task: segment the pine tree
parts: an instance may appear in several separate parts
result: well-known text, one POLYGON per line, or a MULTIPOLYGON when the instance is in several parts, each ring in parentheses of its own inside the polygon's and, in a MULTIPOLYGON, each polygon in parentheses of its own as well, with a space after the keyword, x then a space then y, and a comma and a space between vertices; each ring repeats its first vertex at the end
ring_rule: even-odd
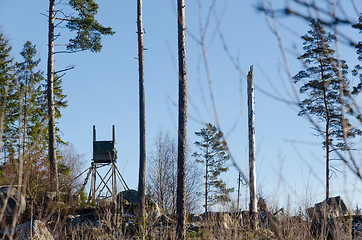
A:
MULTIPOLYGON (((362 67, 359 63, 358 65, 356 65, 353 71, 353 75, 359 75, 360 82, 359 82, 357 86, 355 86, 352 93, 355 94, 357 94, 361 92, 362 84, 362 72, 361 74, 362 67)), ((362 41, 359 41, 356 46, 358 58, 359 61, 362 62, 362 41)), ((362 13, 359 18, 358 23, 352 25, 353 28, 358 29, 361 34, 362 32, 362 13)), ((361 117, 360 120, 362 120, 361 117)))
POLYGON ((352 128, 346 115, 344 114, 343 109, 347 109, 350 99, 349 80, 347 79, 348 67, 345 61, 336 59, 334 55, 335 52, 330 45, 335 39, 332 34, 325 32, 321 24, 318 20, 312 20, 310 25, 312 29, 307 34, 302 36, 305 53, 298 58, 305 64, 306 68, 298 72, 294 77, 295 82, 302 82, 299 92, 308 96, 300 103, 301 110, 299 116, 308 115, 315 116, 320 121, 324 123, 324 128, 315 128, 317 134, 323 136, 323 148, 325 149, 326 167, 326 199, 329 198, 330 186, 330 153, 335 150, 349 150, 351 146, 344 141, 344 133, 348 138, 352 138, 361 133, 358 129, 352 128))
POLYGON ((195 144, 199 149, 202 153, 196 152, 192 155, 197 158, 196 159, 197 162, 203 164, 205 168, 205 189, 203 194, 205 200, 204 205, 205 213, 209 211, 209 207, 218 203, 222 203, 230 201, 229 193, 233 191, 233 188, 227 188, 226 184, 223 180, 219 178, 220 174, 228 171, 228 167, 225 167, 225 163, 229 160, 229 156, 226 151, 228 150, 226 141, 223 138, 223 133, 213 125, 211 123, 207 123, 205 128, 201 128, 200 132, 194 132, 197 136, 201 137, 202 141, 196 141, 195 144))
POLYGON ((50 171, 49 178, 51 182, 51 187, 53 191, 58 191, 58 176, 56 150, 56 138, 55 115, 54 90, 54 56, 55 52, 54 47, 55 36, 54 32, 55 24, 55 20, 59 20, 59 26, 63 22, 67 22, 65 27, 72 31, 76 32, 76 36, 74 38, 70 39, 67 45, 67 51, 59 51, 62 52, 74 52, 88 50, 94 52, 98 52, 102 49, 101 40, 101 35, 112 35, 114 33, 110 27, 104 27, 96 21, 94 17, 98 10, 98 5, 92 0, 69 0, 68 5, 74 10, 75 14, 71 14, 62 18, 56 16, 60 11, 55 10, 55 0, 49 0, 48 25, 48 50, 47 73, 47 90, 48 112, 48 127, 49 141, 48 145, 49 163, 49 167, 50 171))

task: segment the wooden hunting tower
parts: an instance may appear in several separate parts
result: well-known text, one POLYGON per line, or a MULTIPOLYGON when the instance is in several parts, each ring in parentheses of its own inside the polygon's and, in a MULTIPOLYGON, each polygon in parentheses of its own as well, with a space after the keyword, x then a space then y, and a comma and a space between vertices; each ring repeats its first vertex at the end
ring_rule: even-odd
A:
POLYGON ((115 203, 117 195, 117 179, 122 185, 125 191, 129 189, 127 185, 119 171, 116 166, 117 153, 115 145, 115 127, 113 124, 112 129, 112 140, 108 141, 97 141, 96 136, 96 130, 94 125, 93 128, 93 158, 87 175, 83 185, 82 189, 84 189, 91 174, 91 183, 90 190, 88 198, 88 202, 96 200, 107 199, 111 198, 115 203), (105 171, 100 172, 99 169, 103 168, 105 171))
POLYGON ((115 145, 115 127, 113 124, 112 129, 112 141, 96 141, 96 130, 94 124, 93 126, 93 162, 98 163, 109 163, 116 162, 117 156, 115 145))

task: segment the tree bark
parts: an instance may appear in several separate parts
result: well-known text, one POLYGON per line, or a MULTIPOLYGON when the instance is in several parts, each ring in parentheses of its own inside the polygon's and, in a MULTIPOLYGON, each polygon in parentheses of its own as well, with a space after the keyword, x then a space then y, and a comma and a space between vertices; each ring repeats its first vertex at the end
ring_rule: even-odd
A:
POLYGON ((176 237, 178 240, 182 240, 186 239, 186 142, 187 120, 187 80, 186 57, 185 23, 185 4, 184 0, 177 0, 178 34, 178 51, 179 73, 179 91, 178 114, 178 147, 177 182, 177 211, 176 209, 177 214, 176 237))
POLYGON ((146 158, 145 135, 145 106, 144 75, 144 67, 143 42, 143 38, 142 15, 142 0, 137 0, 137 23, 138 45, 138 51, 139 73, 139 123, 140 131, 139 168, 138 196, 138 218, 139 224, 141 228, 142 234, 142 238, 145 239, 145 176, 146 158))
POLYGON ((326 83, 324 73, 324 69, 323 60, 319 59, 321 74, 322 81, 323 85, 323 97, 325 112, 326 119, 325 134, 326 134, 325 138, 325 142, 326 146, 325 145, 326 151, 326 200, 329 198, 330 190, 330 148, 329 150, 330 142, 330 135, 329 131, 330 123, 330 112, 327 99, 327 94, 326 83))
POLYGON ((330 121, 328 118, 328 120, 326 123, 326 200, 329 198, 330 194, 330 153, 329 155, 330 151, 329 145, 330 143, 330 136, 329 131, 330 121))
MULTIPOLYGON (((205 213, 209 212, 208 211, 208 165, 209 167, 208 159, 206 159, 205 162, 205 213)), ((208 154, 208 150, 207 148, 207 152, 208 154)))
POLYGON ((249 177, 250 199, 250 209, 249 209, 251 221, 251 228, 256 229, 258 225, 257 214, 257 208, 256 189, 255 156, 255 139, 254 116, 254 98, 253 75, 253 66, 251 66, 247 76, 248 101, 248 114, 249 136, 249 177))
POLYGON ((54 80, 54 66, 53 68, 54 60, 54 0, 49 1, 48 38, 48 50, 47 73, 47 89, 48 111, 48 126, 49 140, 48 145, 49 169, 50 187, 49 185, 51 191, 58 191, 58 175, 56 151, 56 146, 55 123, 55 117, 54 94, 53 84, 54 80))

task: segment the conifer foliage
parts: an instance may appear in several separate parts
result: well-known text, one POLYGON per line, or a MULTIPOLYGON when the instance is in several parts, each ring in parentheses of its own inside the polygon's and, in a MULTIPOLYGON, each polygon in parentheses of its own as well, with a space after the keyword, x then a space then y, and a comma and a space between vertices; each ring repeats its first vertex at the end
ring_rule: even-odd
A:
MULTIPOLYGON (((0 74, 1 83, 1 122, 2 126, 1 137, 1 169, 0 184, 4 185, 13 184, 20 180, 26 183, 28 195, 35 196, 44 191, 44 182, 46 174, 48 138, 46 128, 47 113, 46 109, 47 103, 46 99, 47 89, 43 71, 38 68, 41 60, 36 58, 37 53, 36 46, 29 41, 25 43, 21 52, 22 61, 13 63, 11 58, 9 57, 11 48, 1 33, 0 38, 0 60, 3 69, 0 74)), ((55 119, 61 118, 61 109, 67 107, 66 95, 63 94, 62 87, 62 80, 59 76, 55 76, 54 86, 55 106, 55 119)), ((56 133, 57 141, 59 145, 65 144, 59 134, 59 129, 56 127, 56 133)))
POLYGON ((74 9, 78 16, 70 16, 67 20, 68 22, 66 26, 69 30, 77 32, 76 36, 72 39, 70 39, 66 49, 73 51, 82 50, 89 50, 93 52, 98 52, 102 49, 101 40, 101 35, 113 35, 114 33, 111 27, 105 27, 103 26, 95 20, 95 16, 98 10, 98 5, 92 0, 70 0, 69 5, 74 9))
MULTIPOLYGON (((64 11, 55 9, 55 0, 49 0, 48 23, 48 50, 47 73, 47 88, 48 110, 48 125, 49 139, 48 144, 49 166, 49 177, 51 189, 53 191, 58 191, 58 175, 56 149, 57 142, 55 122, 55 107, 54 96, 55 92, 56 71, 54 69, 54 55, 57 53, 72 53, 80 51, 89 50, 93 52, 98 52, 102 49, 101 40, 101 35, 113 35, 114 33, 110 27, 104 27, 94 19, 98 9, 98 4, 92 0, 69 0, 68 5, 73 9, 72 13, 65 13, 64 11), (76 36, 70 39, 65 50, 55 51, 55 46, 54 41, 61 35, 54 33, 56 26, 68 28, 72 32, 76 32, 76 36), (55 25, 55 19, 57 22, 55 25)), ((72 68, 67 68, 57 72, 59 72, 68 70, 72 68)))
POLYGON ((302 83, 299 92, 307 97, 300 103, 301 110, 298 115, 314 116, 321 122, 325 124, 323 128, 315 127, 317 134, 323 137, 323 146, 325 150, 326 160, 326 198, 329 198, 330 166, 330 153, 335 150, 349 150, 351 147, 350 143, 346 140, 352 138, 361 133, 360 130, 353 128, 349 121, 349 115, 353 114, 352 110, 347 110, 352 101, 350 97, 351 93, 349 87, 350 83, 347 77, 348 67, 345 61, 335 58, 335 51, 331 46, 335 39, 334 35, 326 32, 318 20, 312 20, 310 25, 312 29, 307 34, 302 36, 305 53, 298 58, 303 61, 306 68, 298 72, 294 77, 295 83, 302 83))
POLYGON ((11 48, 8 41, 5 37, 3 33, 0 33, 0 143, 1 157, 2 161, 7 155, 15 154, 11 147, 12 132, 11 127, 14 120, 14 114, 10 110, 8 106, 9 102, 13 102, 13 98, 15 97, 15 87, 16 85, 14 79, 14 69, 13 60, 10 56, 11 48))
POLYGON ((196 141, 195 144, 199 148, 200 152, 196 152, 192 155, 196 158, 196 162, 203 164, 205 168, 205 189, 203 194, 205 199, 204 206, 205 212, 209 212, 209 207, 217 203, 230 201, 229 194, 231 192, 235 189, 231 188, 227 188, 226 184, 223 180, 219 178, 221 173, 228 171, 228 167, 225 167, 225 164, 230 158, 227 152, 228 149, 226 141, 223 138, 223 132, 221 131, 215 126, 210 123, 206 123, 206 127, 202 128, 199 132, 195 132, 196 136, 201 137, 201 141, 196 141))
MULTIPOLYGON (((361 92, 362 84, 362 74, 361 72, 362 68, 361 64, 357 64, 359 65, 356 65, 354 71, 353 69, 353 74, 355 75, 359 75, 359 77, 360 81, 356 87, 354 87, 352 94, 357 94, 361 92)), ((359 41, 356 46, 358 58, 359 61, 362 62, 362 41, 359 41)), ((357 23, 351 26, 359 31, 360 35, 362 32, 362 13, 359 18, 358 23, 357 23)), ((361 118, 360 119, 361 121, 361 118)))

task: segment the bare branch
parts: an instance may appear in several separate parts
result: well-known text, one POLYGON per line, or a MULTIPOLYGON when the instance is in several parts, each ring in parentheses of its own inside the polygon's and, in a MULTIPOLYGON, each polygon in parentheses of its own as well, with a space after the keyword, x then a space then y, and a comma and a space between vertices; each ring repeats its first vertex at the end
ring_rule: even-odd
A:
POLYGON ((54 73, 54 74, 58 74, 62 72, 68 71, 74 69, 75 67, 76 66, 72 65, 65 68, 66 69, 59 70, 55 72, 54 73))

